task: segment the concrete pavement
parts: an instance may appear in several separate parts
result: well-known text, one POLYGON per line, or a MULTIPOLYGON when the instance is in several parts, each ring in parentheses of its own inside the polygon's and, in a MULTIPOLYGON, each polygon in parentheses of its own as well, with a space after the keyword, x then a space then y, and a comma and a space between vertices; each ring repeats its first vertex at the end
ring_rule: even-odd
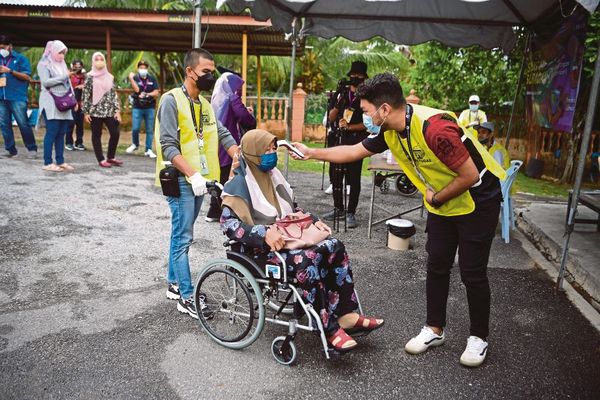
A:
MULTIPOLYGON (((67 160, 78 169, 72 174, 52 174, 41 171, 41 161, 23 158, 0 161, 0 399, 167 399, 182 398, 207 399, 354 398, 361 399, 490 398, 595 399, 600 391, 600 335, 564 295, 554 295, 552 282, 525 249, 524 237, 517 232, 508 246, 494 239, 489 271, 493 300, 489 357, 480 369, 465 369, 457 363, 469 336, 466 297, 456 270, 451 281, 446 345, 415 357, 403 352, 404 343, 425 323, 424 221, 415 213, 408 217, 418 226, 414 250, 403 254, 385 248, 385 228, 378 225, 370 242, 366 237, 369 183, 365 179, 359 212, 360 228, 340 235, 350 252, 358 290, 367 312, 387 318, 384 329, 359 340, 360 348, 338 360, 326 361, 313 334, 298 335, 299 361, 295 368, 276 365, 269 350, 272 339, 286 330, 269 325, 255 344, 241 351, 227 350, 212 342, 192 319, 176 312, 175 303, 164 297, 170 214, 164 198, 152 184, 154 163, 145 157, 123 156, 125 167, 106 170, 98 168, 91 152, 67 153, 67 160)), ((218 225, 203 222, 204 209, 196 225, 195 240, 190 253, 193 274, 210 259, 223 256, 222 237, 218 225)), ((320 213, 328 210, 332 199, 320 192, 320 175, 292 173, 290 180, 296 187, 298 201, 307 209, 320 213)), ((409 208, 419 201, 391 194, 377 196, 388 207, 409 208)))

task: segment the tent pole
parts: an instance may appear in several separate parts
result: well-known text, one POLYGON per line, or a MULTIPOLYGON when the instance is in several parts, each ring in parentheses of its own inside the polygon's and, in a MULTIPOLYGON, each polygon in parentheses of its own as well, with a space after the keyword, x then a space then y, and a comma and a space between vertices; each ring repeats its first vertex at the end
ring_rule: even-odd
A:
POLYGON ((597 51, 593 78, 587 110, 583 136, 581 144, 575 181, 569 209, 564 243, 563 248, 560 268, 557 280, 557 290, 563 291, 564 278, 568 253, 568 248, 571 234, 574 229, 574 220, 577 210, 585 164, 586 155, 588 151, 597 100, 598 92, 600 81, 600 44, 597 51))
MULTIPOLYGON (((288 142, 291 140, 292 118, 292 100, 293 96, 294 80, 295 63, 296 53, 297 37, 296 24, 298 18, 294 17, 292 23, 292 31, 291 35, 292 47, 291 63, 290 78, 289 94, 287 108, 287 116, 286 139, 288 142)), ((288 179, 289 167, 289 152, 285 151, 285 167, 284 171, 286 180, 288 179)))
POLYGON ((194 48, 201 48, 201 15, 202 11, 201 10, 201 6, 202 0, 196 0, 194 6, 194 36, 193 38, 194 48))
POLYGON ((519 93, 520 93, 522 84, 524 79, 524 74, 527 57, 530 41, 531 33, 528 33, 527 36, 520 70, 518 83, 514 98, 506 136, 504 146, 508 151, 510 137, 516 105, 519 93))

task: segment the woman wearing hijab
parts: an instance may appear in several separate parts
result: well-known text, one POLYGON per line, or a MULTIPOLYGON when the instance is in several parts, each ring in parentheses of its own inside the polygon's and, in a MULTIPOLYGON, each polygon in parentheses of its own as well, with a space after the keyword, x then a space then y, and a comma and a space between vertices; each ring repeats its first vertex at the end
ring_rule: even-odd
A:
POLYGON ((37 71, 41 84, 41 91, 39 100, 40 120, 42 117, 46 127, 46 133, 44 137, 44 163, 43 170, 52 172, 73 171, 74 167, 64 162, 64 139, 72 120, 72 110, 59 111, 52 95, 63 96, 72 90, 70 79, 70 73, 64 61, 67 49, 64 43, 58 40, 48 42, 42 57, 37 66, 37 71), (53 162, 53 149, 54 149, 56 163, 53 162))
MULTIPOLYGON (((229 130, 238 145, 242 136, 245 131, 256 128, 256 119, 250 111, 242 102, 240 92, 244 82, 242 78, 235 74, 230 72, 225 72, 218 79, 213 90, 211 102, 216 117, 221 123, 225 127, 229 130)), ((221 169, 220 180, 223 185, 229 179, 231 167, 233 161, 222 146, 219 146, 219 160, 221 169)), ((211 203, 205 219, 208 223, 218 221, 221 214, 221 205, 219 199, 211 196, 211 203)))
MULTIPOLYGON (((233 178, 226 183, 223 193, 223 210, 221 218, 221 225, 224 232, 228 237, 241 243, 243 252, 257 259, 267 259, 269 263, 280 264, 279 258, 275 256, 274 251, 279 251, 286 261, 289 274, 294 274, 304 298, 319 311, 328 341, 338 351, 345 352, 355 348, 357 344, 350 334, 375 330, 383 325, 383 320, 361 316, 356 311, 358 306, 354 290, 354 279, 348 256, 342 242, 331 237, 309 248, 294 250, 283 250, 285 240, 274 224, 278 220, 295 211, 302 211, 295 207, 291 187, 277 168, 276 137, 267 131, 255 129, 246 133, 241 141, 241 157, 233 178)), ((313 222, 317 228, 331 233, 331 229, 317 218, 313 216, 313 222)))
POLYGON ((121 166, 123 162, 115 158, 116 150, 118 143, 120 134, 119 125, 121 121, 120 107, 120 103, 114 87, 114 76, 108 72, 104 55, 99 52, 95 52, 92 57, 92 69, 85 82, 83 92, 83 111, 85 115, 85 120, 91 125, 92 135, 92 142, 96 158, 100 166, 105 168, 109 168, 113 166, 121 166), (102 137, 102 125, 106 126, 110 135, 108 146, 107 158, 105 159, 102 148, 101 135, 102 137))

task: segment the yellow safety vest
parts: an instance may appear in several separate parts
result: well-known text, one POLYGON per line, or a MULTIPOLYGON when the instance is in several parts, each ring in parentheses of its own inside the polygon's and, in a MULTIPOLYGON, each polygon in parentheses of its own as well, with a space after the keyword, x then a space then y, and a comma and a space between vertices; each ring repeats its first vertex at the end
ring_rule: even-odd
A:
MULTIPOLYGON (((178 112, 178 124, 180 139, 180 150, 183 157, 188 164, 196 171, 201 173, 206 180, 220 180, 220 167, 218 155, 218 132, 216 119, 211 105, 203 96, 199 96, 200 104, 194 103, 194 109, 196 121, 201 124, 203 135, 203 148, 199 148, 199 142, 192 118, 190 102, 183 90, 179 87, 171 90, 162 97, 158 107, 166 95, 171 94, 175 99, 178 112), (208 174, 202 174, 201 156, 206 156, 208 170, 208 174), (202 115, 200 120, 200 110, 202 110, 202 115)), ((157 112, 155 123, 154 135, 155 145, 157 150, 155 184, 160 187, 159 176, 160 170, 164 168, 160 139, 160 125, 157 112)), ((185 178, 189 183, 189 178, 185 178)))
POLYGON ((463 126, 466 126, 475 121, 482 123, 487 121, 487 117, 484 111, 480 110, 477 110, 475 119, 471 117, 473 113, 469 110, 471 109, 467 109, 462 111, 458 119, 458 123, 463 126))
MULTIPOLYGON (((438 114, 445 113, 456 119, 455 113, 417 105, 410 105, 413 110, 410 122, 410 148, 408 138, 401 138, 397 131, 391 130, 384 132, 385 141, 398 163, 409 178, 422 193, 425 201, 426 191, 428 186, 432 187, 435 192, 440 191, 445 187, 458 175, 440 161, 431 149, 427 146, 423 131, 424 122, 431 117, 438 114), (414 156, 414 163, 406 154, 414 156)), ((424 201, 426 208, 432 213, 444 216, 455 216, 468 214, 474 211, 475 203, 468 189, 459 196, 449 200, 437 209, 424 201)), ((463 134, 461 139, 468 148, 474 148, 479 154, 485 165, 479 170, 481 179, 485 172, 489 171, 500 179, 504 179, 505 172, 489 153, 466 128, 461 127, 463 134)))
POLYGON ((494 144, 489 148, 489 152, 492 156, 493 157, 496 152, 499 151, 502 153, 503 157, 503 163, 502 167, 506 170, 510 167, 510 156, 506 148, 499 142, 495 140, 494 139, 494 144))

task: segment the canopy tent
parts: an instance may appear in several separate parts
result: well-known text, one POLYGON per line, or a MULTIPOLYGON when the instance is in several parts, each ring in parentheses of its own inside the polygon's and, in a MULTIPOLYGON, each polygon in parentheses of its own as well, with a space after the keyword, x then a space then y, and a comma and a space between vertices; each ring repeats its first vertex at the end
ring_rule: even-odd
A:
MULTIPOLYGON (((325 38, 341 36, 353 41, 360 41, 379 36, 398 44, 412 45, 433 40, 452 47, 465 47, 476 44, 486 48, 501 48, 506 52, 510 51, 516 42, 514 27, 520 26, 530 29, 537 22, 543 21, 559 9, 562 16, 568 16, 576 6, 581 5, 590 13, 595 11, 600 0, 421 0, 417 1, 397 0, 226 0, 233 11, 239 13, 248 8, 255 19, 262 21, 270 19, 274 26, 292 35, 292 65, 290 81, 290 100, 293 84, 295 39, 304 35, 313 35, 325 38)), ((569 211, 562 259, 557 286, 562 288, 570 235, 573 229, 587 151, 589 146, 600 77, 600 46, 599 48, 585 125, 573 194, 574 200, 569 211)), ((288 121, 288 140, 290 133, 290 122, 288 121)))

